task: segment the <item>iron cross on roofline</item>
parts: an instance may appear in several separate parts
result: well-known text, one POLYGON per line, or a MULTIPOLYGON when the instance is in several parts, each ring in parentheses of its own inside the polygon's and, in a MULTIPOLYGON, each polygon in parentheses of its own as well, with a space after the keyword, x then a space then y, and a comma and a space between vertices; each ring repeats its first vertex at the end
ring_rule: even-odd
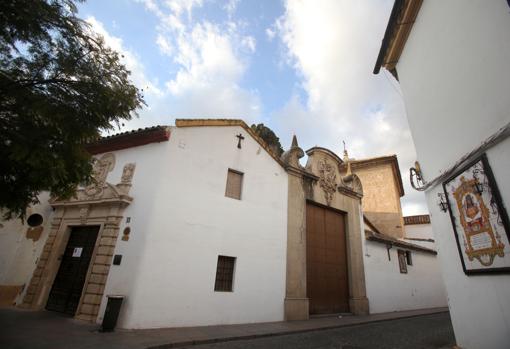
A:
POLYGON ((240 150, 241 148, 241 141, 245 139, 245 138, 241 133, 235 137, 239 138, 238 139, 238 142, 237 146, 240 150))

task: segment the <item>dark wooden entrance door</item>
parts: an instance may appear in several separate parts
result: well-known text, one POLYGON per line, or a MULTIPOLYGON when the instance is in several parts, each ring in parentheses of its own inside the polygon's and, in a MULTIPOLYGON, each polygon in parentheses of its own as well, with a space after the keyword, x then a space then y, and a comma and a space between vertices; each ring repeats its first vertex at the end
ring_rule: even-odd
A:
POLYGON ((349 311, 348 299, 349 295, 345 229, 344 214, 312 204, 308 203, 306 212, 307 258, 307 295, 309 299, 310 314, 328 314, 345 312, 349 311))
POLYGON ((96 241, 99 229, 99 226, 87 226, 83 227, 73 227, 71 231, 68 243, 64 253, 62 257, 60 266, 49 295, 46 307, 47 310, 56 311, 72 315, 76 312, 83 288, 87 272, 96 241))

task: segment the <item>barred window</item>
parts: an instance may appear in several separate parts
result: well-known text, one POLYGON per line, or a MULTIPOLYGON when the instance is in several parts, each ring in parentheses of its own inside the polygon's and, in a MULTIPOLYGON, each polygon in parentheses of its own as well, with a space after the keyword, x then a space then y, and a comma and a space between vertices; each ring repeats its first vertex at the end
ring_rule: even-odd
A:
POLYGON ((220 256, 222 255, 218 256, 216 276, 215 284, 214 289, 215 291, 224 292, 233 292, 233 280, 235 263, 236 257, 220 256))
POLYGON ((225 196, 228 197, 240 200, 241 198, 242 181, 243 177, 243 173, 230 169, 228 171, 226 187, 225 196))

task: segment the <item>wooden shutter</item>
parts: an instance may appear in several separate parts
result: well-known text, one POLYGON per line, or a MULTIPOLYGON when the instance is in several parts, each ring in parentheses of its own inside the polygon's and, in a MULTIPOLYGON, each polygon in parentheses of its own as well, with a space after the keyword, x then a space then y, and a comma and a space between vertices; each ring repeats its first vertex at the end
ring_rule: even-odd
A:
POLYGON ((242 182, 243 174, 240 172, 229 169, 228 171, 226 187, 225 196, 236 199, 240 200, 241 198, 241 194, 242 182))

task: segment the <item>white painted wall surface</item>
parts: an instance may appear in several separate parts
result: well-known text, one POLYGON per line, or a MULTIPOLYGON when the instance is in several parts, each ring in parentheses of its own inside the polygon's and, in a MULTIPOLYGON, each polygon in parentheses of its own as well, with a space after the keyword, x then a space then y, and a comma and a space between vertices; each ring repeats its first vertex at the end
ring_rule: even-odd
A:
MULTIPOLYGON (((458 345, 464 349, 505 349, 510 347, 510 274, 492 275, 478 275, 468 276, 464 274, 449 215, 441 211, 437 205, 437 193, 442 191, 441 186, 436 186, 426 194, 434 230, 439 232, 436 237, 439 249, 442 270, 449 298, 450 311, 458 345)), ((510 138, 488 151, 487 155, 503 200, 508 211, 510 200, 510 160, 509 156, 510 148, 510 138)), ((510 247, 506 247, 505 254, 510 253, 510 247)))
POLYGON ((442 280, 437 256, 417 251, 411 251, 413 265, 407 265, 408 274, 400 273, 397 253, 398 247, 391 247, 390 252, 391 260, 388 260, 386 245, 376 242, 365 240, 364 260, 366 277, 367 296, 369 300, 370 313, 378 313, 439 307, 447 307, 446 292, 442 280))
MULTIPOLYGON (((421 167, 427 180, 432 179, 478 145, 489 136, 510 121, 510 70, 508 66, 510 59, 510 8, 505 0, 475 1, 454 0, 446 1, 424 1, 397 67, 408 113, 408 118, 421 167)), ((438 246, 442 269, 448 293, 452 320, 458 345, 465 349, 485 348, 490 349, 508 348, 510 343, 510 275, 488 275, 466 276, 463 272, 449 216, 438 209, 437 202, 437 193, 442 191, 439 185, 427 192, 428 205, 438 246)), ((510 201, 510 139, 487 151, 488 158, 508 212, 510 201)))
POLYGON ((408 119, 420 164, 426 179, 432 179, 466 153, 477 146, 486 138, 510 121, 510 100, 508 96, 510 89, 510 41, 508 35, 510 31, 510 8, 506 0, 445 0, 424 1, 397 66, 399 78, 408 115, 408 119))
MULTIPOLYGON (((432 224, 412 224, 404 226, 405 234, 405 238, 429 239, 435 239, 432 224)), ((436 250, 437 248, 435 242, 422 241, 416 240, 412 240, 404 239, 404 241, 419 245, 425 247, 436 250)))
MULTIPOLYGON (((243 323, 283 320, 283 301, 285 296, 287 213, 287 175, 283 168, 273 159, 240 127, 195 127, 191 128, 172 128, 170 141, 115 152, 117 164, 107 180, 112 183, 119 182, 123 164, 136 161, 136 169, 130 194, 134 197, 133 203, 126 209, 125 216, 131 218, 131 236, 129 242, 118 240, 115 254, 123 254, 122 265, 111 267, 106 287, 105 294, 123 294, 127 296, 119 321, 119 326, 125 328, 148 328, 243 323), (233 292, 214 292, 214 286, 218 254, 237 257, 233 292), (237 200, 225 197, 226 176, 229 168, 244 172, 242 199, 237 200), (241 149, 237 148, 237 137, 240 132, 245 136, 241 149)), ((104 312, 105 304, 103 300, 98 321, 104 312)))
POLYGON ((40 195, 40 204, 37 204, 27 209, 27 219, 31 214, 38 213, 43 217, 43 222, 44 230, 38 240, 27 239, 26 232, 29 227, 27 223, 17 219, 12 219, 7 221, 1 220, 0 233, 0 285, 28 285, 38 259, 41 253, 49 231, 52 209, 47 202, 49 196, 46 192, 40 195))

